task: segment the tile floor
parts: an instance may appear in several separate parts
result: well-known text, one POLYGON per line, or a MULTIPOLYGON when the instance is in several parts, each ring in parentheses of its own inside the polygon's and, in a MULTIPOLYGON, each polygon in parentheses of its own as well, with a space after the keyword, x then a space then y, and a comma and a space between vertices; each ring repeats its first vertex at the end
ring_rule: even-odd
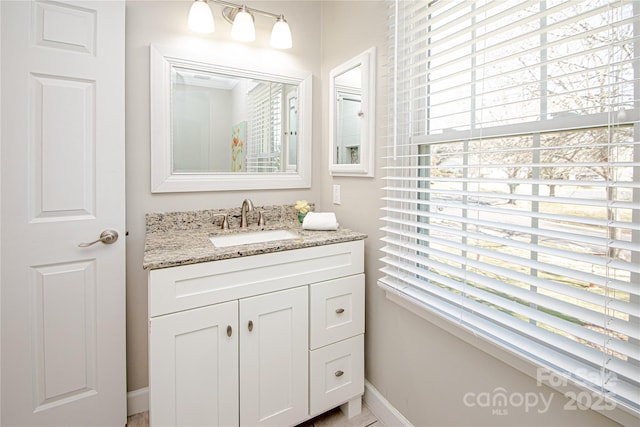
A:
POLYGON ((353 418, 349 419, 343 414, 340 408, 336 408, 319 416, 305 422, 296 427, 381 427, 385 427, 371 412, 367 406, 363 404, 361 413, 353 418))
MULTIPOLYGON (((307 421, 296 427, 384 427, 382 423, 376 419, 367 406, 363 404, 362 409, 362 413, 349 420, 341 411, 337 408, 322 415, 307 421)), ((133 415, 128 418, 127 427, 148 427, 149 423, 149 415, 147 411, 142 413, 133 415)))

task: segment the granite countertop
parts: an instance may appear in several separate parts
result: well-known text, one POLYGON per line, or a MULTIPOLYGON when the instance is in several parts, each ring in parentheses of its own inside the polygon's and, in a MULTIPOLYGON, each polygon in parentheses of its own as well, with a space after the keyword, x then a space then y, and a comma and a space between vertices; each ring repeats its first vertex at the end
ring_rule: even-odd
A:
POLYGON ((151 213, 146 215, 146 230, 143 268, 149 270, 261 254, 366 239, 366 234, 340 227, 335 231, 322 231, 304 230, 298 221, 293 206, 256 206, 253 212, 248 212, 249 228, 239 229, 240 209, 213 210, 161 213, 151 213), (301 237, 294 239, 216 248, 209 239, 211 235, 217 235, 275 229, 287 229, 295 232, 301 237), (220 219, 214 215, 228 214, 230 226, 229 230, 220 230, 220 219), (259 227, 256 224, 258 211, 262 211, 267 225, 259 227))

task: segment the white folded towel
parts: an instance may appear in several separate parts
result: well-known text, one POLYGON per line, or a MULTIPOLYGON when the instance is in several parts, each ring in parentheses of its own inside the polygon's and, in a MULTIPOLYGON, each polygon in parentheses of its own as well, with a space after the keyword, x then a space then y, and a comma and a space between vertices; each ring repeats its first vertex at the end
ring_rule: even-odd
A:
POLYGON ((337 230, 339 226, 336 217, 335 213, 331 212, 308 212, 305 217, 303 221, 302 228, 310 230, 337 230))

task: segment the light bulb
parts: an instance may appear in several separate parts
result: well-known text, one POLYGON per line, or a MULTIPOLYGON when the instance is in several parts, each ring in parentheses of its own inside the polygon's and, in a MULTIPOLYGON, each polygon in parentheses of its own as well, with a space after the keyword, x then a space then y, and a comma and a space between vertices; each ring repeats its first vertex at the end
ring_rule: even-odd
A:
POLYGON ((234 18, 231 33, 232 37, 237 40, 245 42, 251 42, 255 41, 255 29, 253 20, 253 16, 249 13, 245 6, 242 7, 237 13, 234 18))
POLYGON ((272 30, 270 44, 272 47, 280 49, 288 49, 292 47, 292 38, 290 28, 288 24, 283 15, 280 15, 277 19, 272 30))
POLYGON ((188 25, 189 29, 195 32, 206 34, 214 32, 215 26, 212 13, 210 8, 206 1, 207 0, 195 0, 190 9, 188 20, 188 25))

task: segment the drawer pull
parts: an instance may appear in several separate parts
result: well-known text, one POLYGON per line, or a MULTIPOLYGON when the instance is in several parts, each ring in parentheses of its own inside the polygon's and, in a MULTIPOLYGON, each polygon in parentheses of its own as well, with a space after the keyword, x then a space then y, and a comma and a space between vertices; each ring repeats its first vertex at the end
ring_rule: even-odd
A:
POLYGON ((253 321, 251 320, 249 320, 248 325, 248 329, 250 333, 253 329, 253 321))
POLYGON ((340 377, 345 373, 341 370, 337 370, 339 371, 336 371, 334 375, 337 377, 340 377))
POLYGON ((341 314, 345 311, 344 308, 338 308, 334 311, 338 314, 341 314))
POLYGON ((230 337, 232 336, 232 329, 231 325, 228 325, 227 328, 227 336, 230 337))

